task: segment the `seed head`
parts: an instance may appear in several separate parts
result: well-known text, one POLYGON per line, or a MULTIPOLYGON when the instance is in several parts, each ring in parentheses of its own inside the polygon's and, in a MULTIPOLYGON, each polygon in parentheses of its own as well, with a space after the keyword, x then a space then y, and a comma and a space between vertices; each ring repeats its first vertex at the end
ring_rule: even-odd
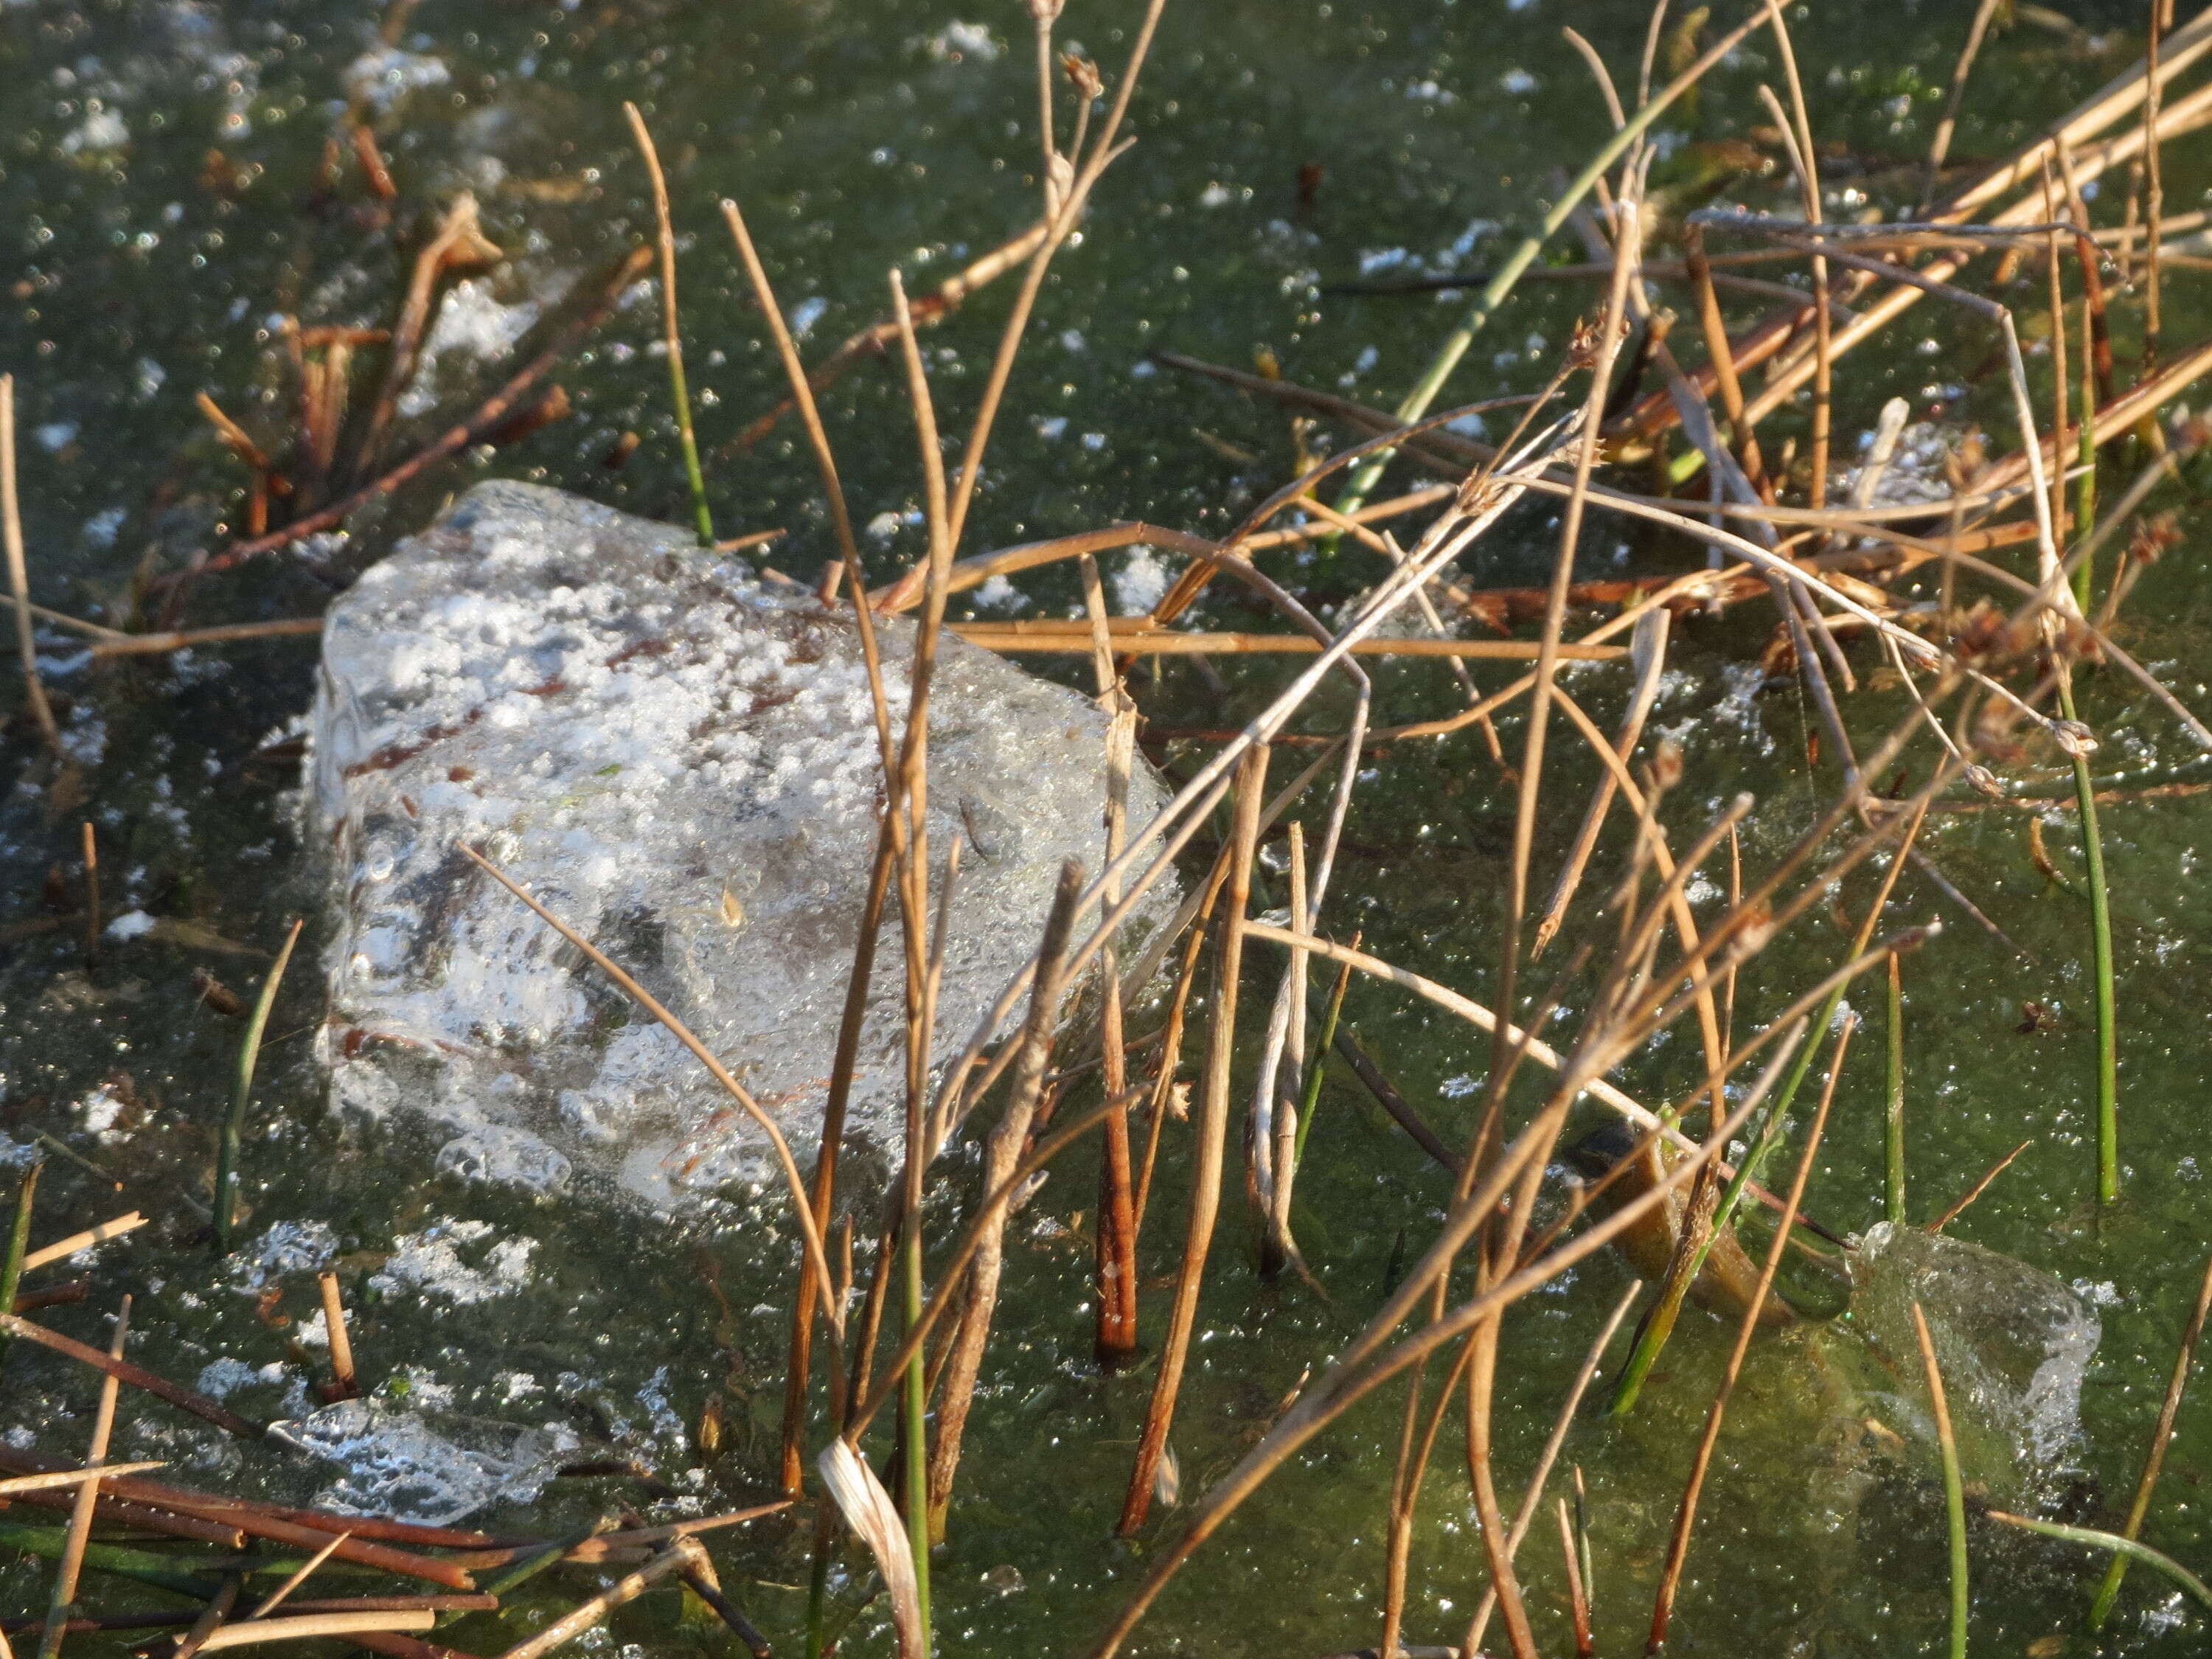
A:
POLYGON ((2077 720, 2062 720, 2051 722, 2048 728, 2054 741, 2072 757, 2081 758, 2094 754, 2099 747, 2098 740, 2089 726, 2077 720))
POLYGON ((1077 53, 1062 54, 1060 60, 1062 70, 1081 98, 1088 101, 1103 95, 1103 78, 1094 62, 1077 53))

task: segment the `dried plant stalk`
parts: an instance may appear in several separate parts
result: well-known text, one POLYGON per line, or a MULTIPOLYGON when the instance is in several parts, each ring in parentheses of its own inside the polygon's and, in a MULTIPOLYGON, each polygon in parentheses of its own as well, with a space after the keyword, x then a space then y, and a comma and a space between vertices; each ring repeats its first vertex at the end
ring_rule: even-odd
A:
POLYGON ((1218 947, 1215 997, 1203 1090, 1195 1122, 1190 1210, 1184 1249, 1155 1385, 1118 1527, 1121 1535, 1129 1537, 1142 1528, 1153 1495, 1157 1470, 1167 1444, 1196 1317, 1198 1297, 1219 1205, 1219 1188, 1224 1156, 1236 1014, 1255 845, 1267 774, 1267 750, 1252 749, 1241 763, 1237 784, 1232 855, 1218 947))

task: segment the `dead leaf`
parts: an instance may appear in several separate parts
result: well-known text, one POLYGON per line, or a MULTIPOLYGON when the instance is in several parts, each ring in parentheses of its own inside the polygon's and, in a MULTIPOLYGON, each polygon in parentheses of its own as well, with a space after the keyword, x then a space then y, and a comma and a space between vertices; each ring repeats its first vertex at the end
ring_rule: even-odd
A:
POLYGON ((921 1659, 926 1649, 911 1542, 892 1498, 872 1469, 842 1437, 833 1439, 817 1461, 825 1486, 849 1528, 866 1543, 873 1555, 890 1596, 902 1659, 921 1659))

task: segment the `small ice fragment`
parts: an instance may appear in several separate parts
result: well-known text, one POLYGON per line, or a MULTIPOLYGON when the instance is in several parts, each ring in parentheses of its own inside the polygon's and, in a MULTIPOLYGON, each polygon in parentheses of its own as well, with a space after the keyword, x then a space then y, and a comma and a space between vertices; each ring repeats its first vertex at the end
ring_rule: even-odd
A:
POLYGON ((357 1399, 335 1404, 301 1419, 273 1425, 272 1435, 343 1469, 343 1476, 315 1495, 317 1505, 346 1513, 386 1516, 429 1525, 449 1525, 495 1502, 532 1504, 555 1471, 581 1444, 574 1434, 555 1424, 532 1427, 445 1413, 421 1414, 380 1401, 357 1399))
POLYGON ((927 42, 931 55, 942 61, 959 63, 964 57, 972 57, 980 62, 990 62, 1000 55, 1002 48, 985 23, 954 21, 927 42))
POLYGON ((829 307, 829 301, 821 296, 811 296, 794 304, 789 314, 789 326, 795 339, 805 340, 829 307))
POLYGON ((447 1143, 439 1152, 434 1164, 439 1173, 456 1175, 466 1180, 518 1186, 540 1194, 557 1192, 568 1184, 572 1168, 569 1159, 538 1136, 509 1126, 487 1122, 475 1126, 447 1143))
POLYGON ((98 100, 88 100, 94 106, 82 122, 62 138, 61 150, 67 155, 107 153, 127 147, 131 137, 126 123, 118 112, 98 105, 98 100))
POLYGON ((480 1265, 473 1265, 461 1254, 465 1246, 472 1253, 493 1236, 492 1224, 477 1219, 437 1223, 420 1233, 399 1236, 383 1271, 372 1277, 371 1285, 389 1295, 408 1288, 441 1297, 458 1306, 471 1306, 514 1293, 526 1282, 530 1260, 538 1243, 534 1238, 520 1237, 497 1242, 482 1253, 480 1265))
POLYGON ((383 112, 411 91, 447 83, 452 76, 447 65, 437 57, 410 52, 392 46, 382 46, 356 58, 343 73, 349 91, 383 112))
POLYGON ((152 932, 156 925, 155 919, 143 909, 133 909, 117 915, 108 923, 105 932, 109 939, 120 942, 136 939, 152 932))
POLYGON ((197 1391, 214 1400, 222 1401, 235 1390, 259 1380, 255 1369, 235 1357, 222 1355, 204 1367, 197 1380, 197 1391))

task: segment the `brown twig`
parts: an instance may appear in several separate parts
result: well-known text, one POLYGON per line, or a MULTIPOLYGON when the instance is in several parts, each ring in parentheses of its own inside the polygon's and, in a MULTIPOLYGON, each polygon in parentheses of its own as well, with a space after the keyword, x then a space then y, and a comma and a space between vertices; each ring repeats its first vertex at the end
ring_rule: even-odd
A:
MULTIPOLYGON (((1508 1535, 1508 1553, 1516 1553, 1539 1512, 1549 1475, 1612 1340, 1644 1287, 1640 1282, 1632 1282, 1623 1293, 1589 1349, 1564 1401, 1524 1492, 1508 1535)), ((1495 1603, 1494 1592, 1486 1588, 1460 1652, 1477 1653, 1495 1603)))
POLYGON ((1581 1572, 1576 1531, 1570 1516, 1568 1504, 1563 1497, 1557 1501, 1557 1516, 1564 1562, 1567 1577, 1577 1659, 1590 1659, 1594 1651, 1589 1607, 1581 1572))
POLYGON ((1928 1224, 1926 1230, 1932 1234, 1938 1234, 1984 1194, 1988 1188, 2033 1141, 2032 1138, 2019 1144, 1982 1176, 1961 1197, 1933 1222, 1928 1224))
POLYGON ((399 193, 380 153, 373 131, 367 125, 356 123, 351 129, 350 140, 356 155, 372 194, 386 203, 396 200, 399 193))
POLYGON ((465 421, 455 426, 375 480, 340 500, 264 536, 239 543, 194 568, 164 579, 164 586, 201 575, 216 573, 337 526, 364 505, 404 485, 434 464, 475 442, 505 420, 529 389, 605 320, 622 295, 652 262, 652 250, 639 247, 624 258, 592 303, 556 339, 507 380, 465 421))
POLYGON ((125 1235, 148 1224, 147 1218, 135 1211, 27 1252, 22 1260, 22 1270, 26 1272, 73 1256, 88 1249, 125 1235))
MULTIPOLYGON (((927 327, 947 318, 972 294, 1033 256, 1050 227, 1042 221, 998 247, 912 302, 911 310, 915 327, 927 327)), ((827 390, 862 358, 882 356, 898 337, 897 319, 886 317, 848 338, 805 375, 807 386, 816 395, 827 390)), ((719 457, 738 456, 751 450, 798 406, 796 398, 787 397, 714 452, 719 457)))
MULTIPOLYGON (((101 1478, 98 1473, 76 1486, 66 1541, 58 1569, 39 1652, 40 1659, 55 1659, 63 1644, 100 1492, 101 1478)), ((99 1395, 86 1465, 95 1472, 106 1462, 119 1388, 117 1376, 111 1370, 103 1379, 99 1395)), ((125 1294, 119 1304, 107 1358, 119 1364, 126 1341, 132 1300, 125 1294)))
POLYGON ((27 566, 17 489, 13 374, 0 374, 0 537, 3 537, 9 580, 14 601, 17 641, 27 702, 48 749, 58 756, 61 752, 59 732, 39 673, 27 586, 27 566))
POLYGON ((1970 74, 2000 0, 1979 0, 1960 54, 1955 63, 1943 111, 1931 143, 1922 196, 1914 218, 1925 218, 1932 210, 1970 74))
POLYGON ((702 1548, 687 1536, 678 1537, 644 1566, 625 1577, 526 1639, 507 1649, 500 1659, 538 1659, 605 1621, 612 1612, 636 1598, 663 1578, 693 1567, 705 1557, 702 1548))
MULTIPOLYGON (((1003 1115, 986 1142, 983 1181, 986 1194, 1005 1188, 1021 1158, 1042 1095, 1063 991, 1062 970, 1083 876, 1080 867, 1070 860, 1060 872, 1045 928, 1030 1009, 1003 1115)), ((928 1492, 933 1537, 939 1532, 963 1448, 963 1439, 994 1314, 1003 1261, 1006 1206, 993 1205, 969 1274, 966 1303, 952 1344, 938 1413, 938 1430, 930 1454, 928 1492)))
MULTIPOLYGON (((259 1439, 266 1434, 266 1425, 244 1418, 204 1395, 166 1380, 141 1367, 66 1337, 14 1314, 0 1313, 0 1329, 86 1364, 245 1439, 259 1439)), ((0 1467, 6 1467, 8 1453, 0 1449, 0 1467)))
POLYGON ((1203 1091, 1194 1127, 1195 1143, 1189 1214, 1183 1253, 1154 1387, 1117 1530, 1125 1538, 1143 1527, 1152 1498, 1158 1466, 1168 1442, 1197 1313, 1197 1302, 1218 1207, 1226 1134, 1237 1007, 1254 851, 1266 780, 1268 750, 1263 745, 1249 750, 1237 775, 1232 856, 1219 940, 1215 996, 1203 1091))
MULTIPOLYGON (((1114 1370, 1134 1358, 1138 1347, 1135 1200, 1127 1107, 1111 1112, 1105 1126, 1095 1254, 1095 1357, 1102 1367, 1114 1370)), ((1110 717, 1106 759, 1107 786, 1103 821, 1106 836, 1105 860, 1109 866, 1119 857, 1126 839, 1127 799, 1139 712, 1115 666, 1103 589, 1095 559, 1085 555, 1081 568, 1097 695, 1110 717)), ((1100 955, 1099 977, 1102 993, 1100 1042, 1103 1085, 1108 1097, 1119 1100, 1127 1088, 1127 1059, 1118 953, 1110 946, 1100 955)), ((1109 906, 1120 896, 1118 882, 1107 887, 1103 898, 1109 906)))
POLYGON ((354 465, 359 471, 378 466, 399 399, 417 373, 422 348, 431 319, 439 281, 452 270, 483 269, 497 263, 504 254, 482 234, 477 204, 472 195, 464 191, 447 210, 428 243, 418 252, 410 270, 410 283, 391 334, 386 368, 354 465))
MULTIPOLYGON (((2194 1307, 2176 1353, 2175 1363, 2121 1535, 2132 1540, 2137 1538, 2148 1514, 2209 1312, 2212 1312, 2212 1262, 2209 1262, 2194 1307)), ((2125 1554, 2117 1553, 2099 1591, 2089 1620, 2093 1631, 2100 1627, 2120 1588, 2129 1560, 2125 1554)))
POLYGON ((85 959, 89 966, 99 956, 99 945, 102 920, 98 845, 92 822, 88 818, 82 821, 81 839, 85 890, 85 959))
POLYGON ((201 629, 120 635, 95 641, 90 648, 93 655, 100 659, 132 655, 157 654, 253 639, 289 637, 309 638, 319 636, 325 625, 321 617, 300 617, 217 625, 201 629))
POLYGON ((2143 156, 2146 171, 2145 213, 2146 229, 2144 371, 2147 375, 2156 370, 2161 330, 2161 246, 2163 237, 2162 146, 2158 134, 2162 84, 2159 71, 2163 28, 2170 21, 2171 0, 2148 0, 2148 27, 2145 62, 2146 87, 2142 129, 2145 135, 2143 156))
POLYGON ((337 1273, 326 1270, 319 1274, 319 1290, 324 1312, 331 1358, 331 1379, 327 1396, 333 1401, 349 1399, 359 1394, 354 1359, 337 1273))
MULTIPOLYGON (((1190 633, 1164 630, 1114 632, 1113 650, 1125 655, 1181 654, 1273 654, 1316 655, 1324 648, 1321 642, 1303 635, 1249 633, 1190 633)), ((1351 654, 1364 657, 1421 657, 1489 660, 1529 661, 1538 659, 1541 647, 1534 641, 1388 637, 1358 641, 1351 648, 1351 654)), ((950 630, 963 639, 1004 653, 1090 654, 1090 641, 1052 627, 1023 632, 1024 623, 954 623, 950 630)), ((1558 660, 1613 661, 1628 654, 1619 647, 1563 644, 1558 647, 1558 660)))

